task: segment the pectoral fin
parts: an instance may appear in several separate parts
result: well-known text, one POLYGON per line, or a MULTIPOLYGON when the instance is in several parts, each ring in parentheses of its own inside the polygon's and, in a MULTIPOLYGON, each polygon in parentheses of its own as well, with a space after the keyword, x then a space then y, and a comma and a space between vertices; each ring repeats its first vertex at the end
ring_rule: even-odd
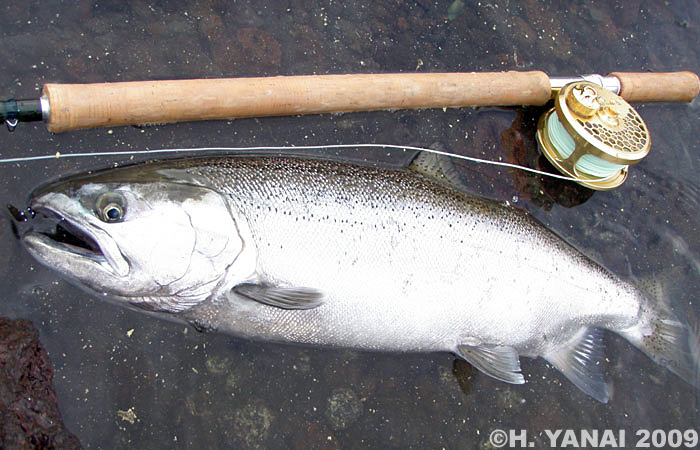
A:
POLYGON ((474 346, 470 345, 458 345, 457 350, 458 355, 462 357, 479 370, 492 377, 505 382, 515 384, 521 384, 525 383, 524 376, 519 372, 521 371, 518 352, 512 347, 483 344, 474 346))
POLYGON ((602 330, 595 328, 589 328, 584 330, 566 346, 553 353, 544 355, 545 359, 553 365, 573 383, 584 392, 599 401, 605 403, 609 400, 608 388, 603 378, 601 370, 601 363, 603 359, 603 347, 602 330))
POLYGON ((323 304, 322 293, 314 289, 305 287, 279 287, 266 283, 244 283, 238 285, 233 288, 233 292, 247 298, 267 305, 285 309, 313 309, 323 304))

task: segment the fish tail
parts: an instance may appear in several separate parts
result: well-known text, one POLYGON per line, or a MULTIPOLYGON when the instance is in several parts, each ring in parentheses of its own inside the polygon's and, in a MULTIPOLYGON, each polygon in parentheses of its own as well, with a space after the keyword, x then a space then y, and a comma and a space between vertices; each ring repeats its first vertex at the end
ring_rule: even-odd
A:
POLYGON ((665 309, 660 311, 647 311, 647 320, 643 320, 639 325, 621 332, 628 340, 659 364, 665 367, 696 388, 700 388, 700 338, 697 327, 692 327, 678 320, 673 313, 665 309))

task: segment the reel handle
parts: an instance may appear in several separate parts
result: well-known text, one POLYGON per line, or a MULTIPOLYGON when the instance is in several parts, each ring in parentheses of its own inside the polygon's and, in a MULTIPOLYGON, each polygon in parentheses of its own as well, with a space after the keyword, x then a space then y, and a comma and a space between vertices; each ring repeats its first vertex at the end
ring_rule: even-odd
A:
POLYGON ((608 74, 619 79, 621 86, 620 96, 629 102, 648 102, 669 101, 690 102, 700 93, 700 80, 695 73, 687 71, 676 72, 657 73, 647 72, 615 72, 608 74))

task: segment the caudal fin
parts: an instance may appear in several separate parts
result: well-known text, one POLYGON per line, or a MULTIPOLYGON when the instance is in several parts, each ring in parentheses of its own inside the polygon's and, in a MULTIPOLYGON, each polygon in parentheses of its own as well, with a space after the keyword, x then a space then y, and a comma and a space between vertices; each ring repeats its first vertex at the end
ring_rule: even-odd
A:
POLYGON ((674 317, 672 313, 666 311, 662 311, 654 314, 647 323, 643 323, 636 327, 626 330, 621 333, 632 343, 651 357, 654 361, 668 369, 696 388, 700 388, 700 337, 697 331, 674 317))

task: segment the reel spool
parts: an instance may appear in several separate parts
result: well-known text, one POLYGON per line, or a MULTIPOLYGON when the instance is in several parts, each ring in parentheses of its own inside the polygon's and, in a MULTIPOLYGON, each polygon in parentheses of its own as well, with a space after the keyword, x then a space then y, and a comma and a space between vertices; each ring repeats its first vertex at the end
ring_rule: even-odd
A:
POLYGON ((651 143, 646 125, 636 111, 622 98, 597 84, 586 81, 578 81, 565 85, 555 96, 555 107, 543 115, 538 122, 537 139, 540 149, 545 156, 560 172, 575 179, 577 183, 595 190, 610 190, 620 186, 628 176, 628 166, 639 162, 648 154, 651 143))

